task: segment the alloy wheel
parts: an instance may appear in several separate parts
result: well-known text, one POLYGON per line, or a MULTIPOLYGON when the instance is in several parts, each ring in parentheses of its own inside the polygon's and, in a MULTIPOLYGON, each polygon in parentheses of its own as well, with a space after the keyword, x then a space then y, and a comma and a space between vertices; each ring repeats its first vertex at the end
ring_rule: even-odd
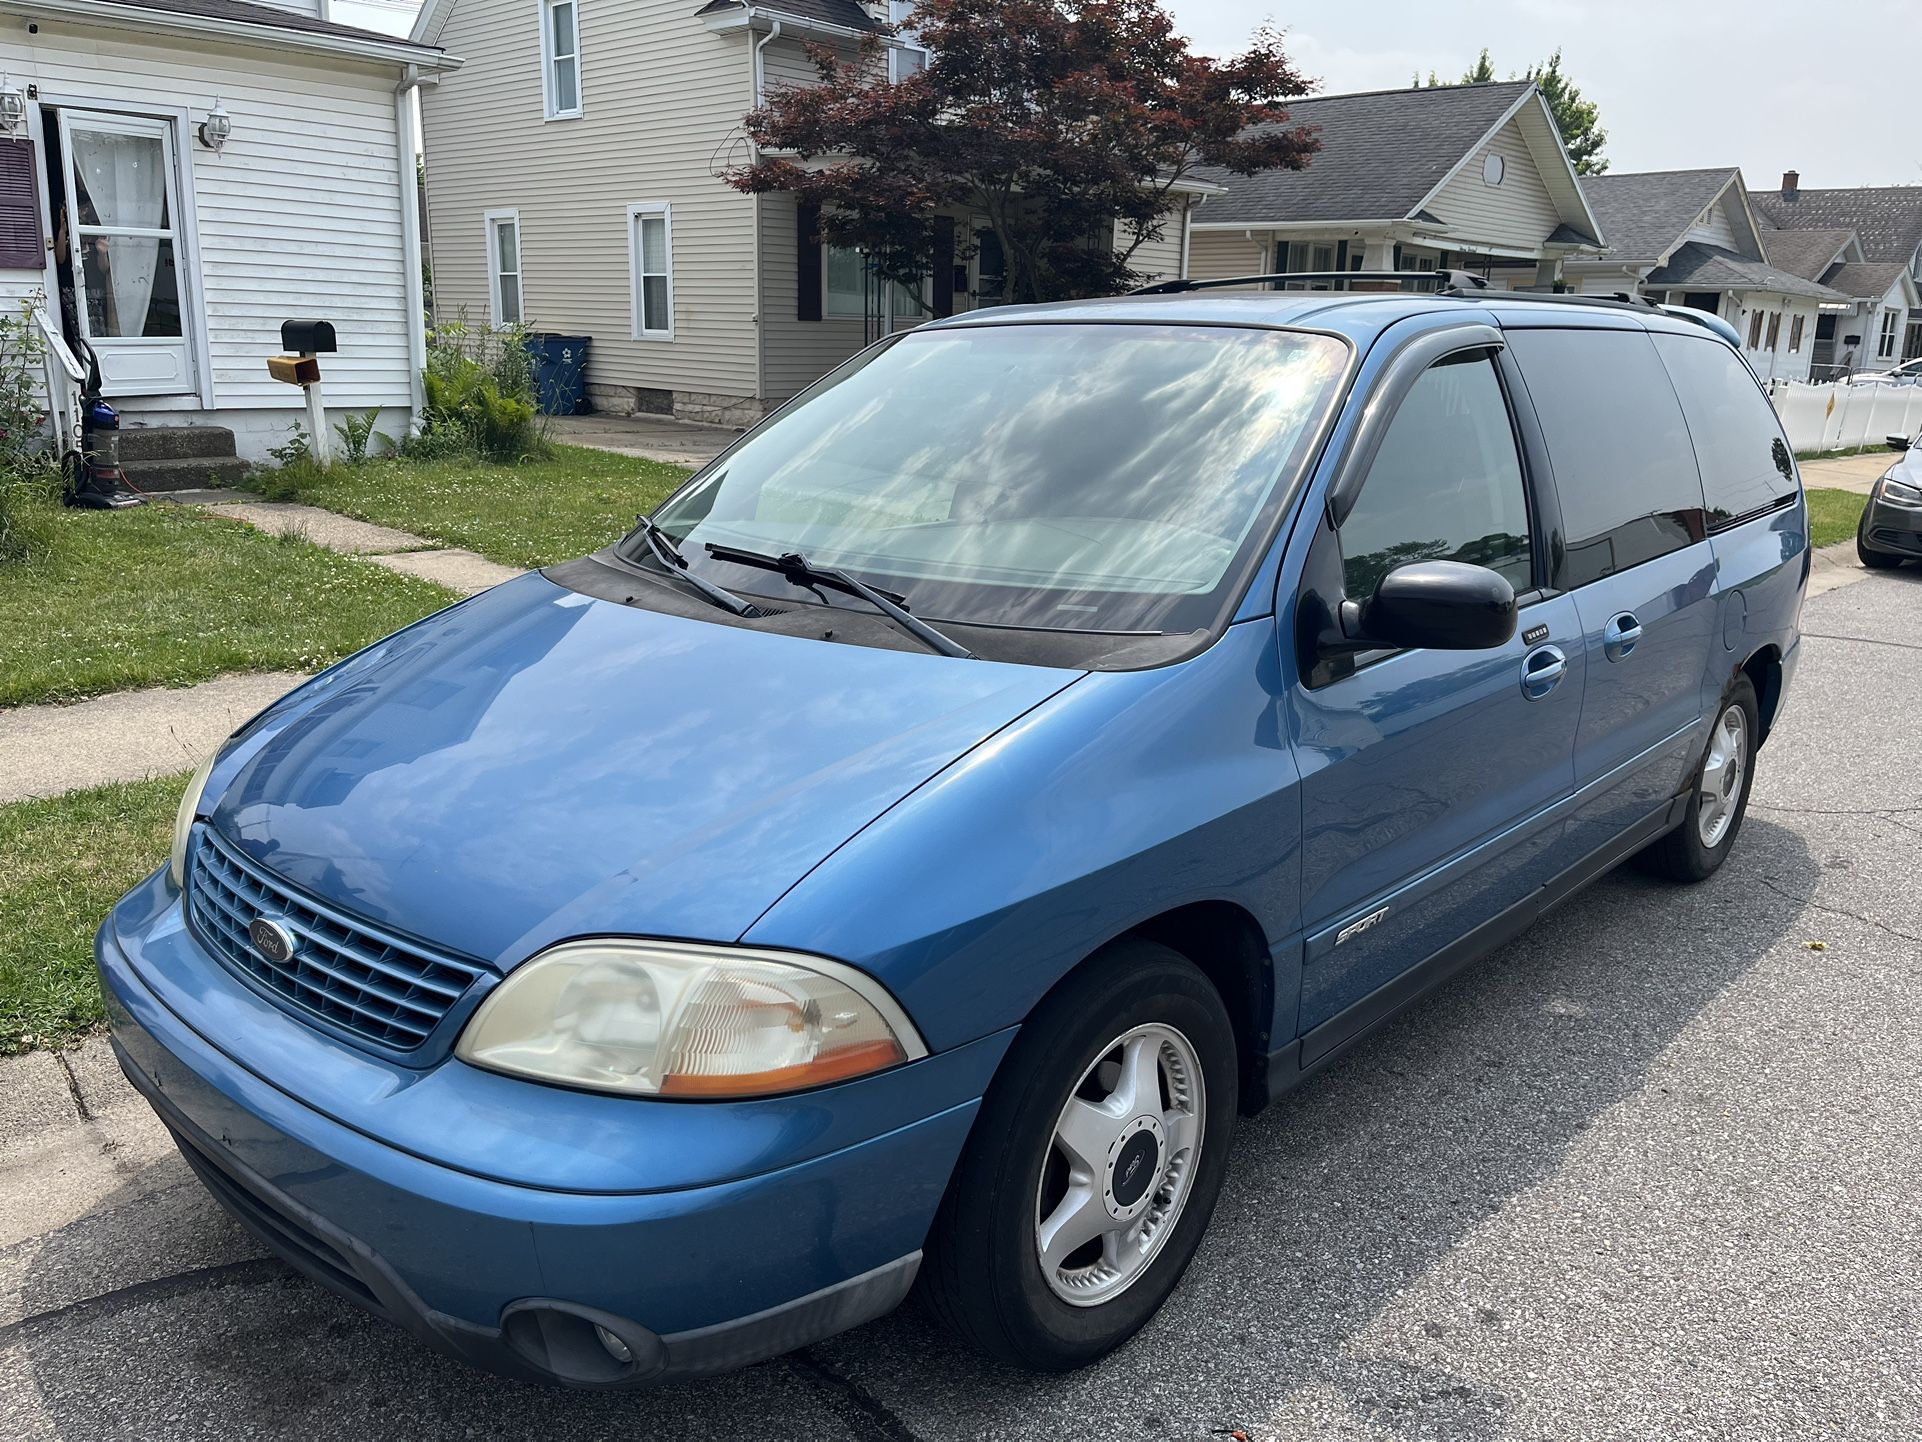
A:
POLYGON ((1057 1120, 1035 1199, 1035 1242, 1042 1275, 1055 1295, 1072 1306, 1091 1307, 1112 1300, 1144 1275, 1171 1235, 1191 1189, 1204 1138, 1205 1085, 1200 1061, 1187 1037, 1171 1026, 1152 1024, 1135 1027, 1106 1047, 1073 1089, 1057 1120))
POLYGON ((1703 846, 1710 849, 1720 844, 1731 826, 1740 801, 1747 774, 1748 728, 1746 715, 1741 706, 1731 704, 1725 708, 1714 728, 1700 778, 1697 817, 1698 833, 1703 846))

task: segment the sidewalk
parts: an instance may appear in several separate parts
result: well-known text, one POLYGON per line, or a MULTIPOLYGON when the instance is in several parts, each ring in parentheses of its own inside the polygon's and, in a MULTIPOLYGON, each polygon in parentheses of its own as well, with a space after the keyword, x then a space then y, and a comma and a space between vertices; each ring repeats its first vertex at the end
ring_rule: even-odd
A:
POLYGON ((1890 451, 1873 451, 1857 455, 1800 462, 1800 468, 1805 487, 1838 489, 1866 495, 1874 483, 1889 467, 1897 455, 1890 451))
MULTIPOLYGON (((116 693, 82 702, 0 709, 0 804, 190 769, 247 718, 308 677, 302 672, 225 676, 187 688, 160 687, 116 693)), ((440 584, 461 595, 473 595, 524 573, 468 551, 308 505, 259 501, 240 492, 211 490, 176 494, 169 503, 190 505, 276 535, 296 534, 315 545, 440 584)))
POLYGON ((739 438, 740 430, 677 420, 661 416, 622 416, 596 414, 552 419, 552 438, 563 443, 605 450, 625 455, 691 467, 701 466, 739 438))

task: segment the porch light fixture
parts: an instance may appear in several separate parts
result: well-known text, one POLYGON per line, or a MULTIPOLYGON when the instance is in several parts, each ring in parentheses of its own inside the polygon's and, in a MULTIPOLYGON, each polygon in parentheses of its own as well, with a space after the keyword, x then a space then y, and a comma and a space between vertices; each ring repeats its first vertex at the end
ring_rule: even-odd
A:
POLYGON ((232 120, 217 96, 213 108, 198 129, 199 138, 203 144, 216 153, 220 152, 232 132, 232 120))
POLYGON ((25 93, 11 83, 10 77, 0 72, 0 127, 9 137, 17 135, 25 121, 27 99, 25 93))

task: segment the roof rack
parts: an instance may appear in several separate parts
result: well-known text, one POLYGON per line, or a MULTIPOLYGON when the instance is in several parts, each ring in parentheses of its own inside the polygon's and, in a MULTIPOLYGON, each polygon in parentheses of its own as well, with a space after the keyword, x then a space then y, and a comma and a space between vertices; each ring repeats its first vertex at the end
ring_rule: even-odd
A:
POLYGON ((1224 278, 1171 280, 1136 289, 1130 295, 1179 294, 1208 289, 1267 284, 1286 290, 1350 291, 1350 282, 1420 282, 1433 289, 1415 292, 1444 298, 1548 303, 1656 312, 1697 324, 1719 336, 1739 352, 1742 347, 1740 333, 1721 316, 1683 306, 1660 304, 1628 291, 1603 295, 1542 291, 1491 291, 1486 277, 1463 269, 1442 270, 1338 271, 1275 272, 1224 278))

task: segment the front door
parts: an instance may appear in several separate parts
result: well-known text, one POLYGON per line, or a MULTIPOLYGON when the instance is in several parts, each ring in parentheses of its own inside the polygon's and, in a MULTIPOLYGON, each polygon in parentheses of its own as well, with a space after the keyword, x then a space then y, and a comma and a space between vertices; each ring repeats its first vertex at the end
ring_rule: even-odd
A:
POLYGON ((1300 1013, 1304 1061, 1313 1061, 1387 1010, 1400 993, 1399 979, 1479 928, 1494 927, 1526 906, 1559 867, 1560 807, 1573 790, 1573 751, 1584 685, 1582 629, 1570 597, 1542 593, 1537 583, 1548 559, 1535 525, 1504 386, 1488 351, 1454 355, 1421 375, 1400 405, 1350 511, 1336 531, 1324 524, 1314 546, 1337 553, 1342 598, 1364 600, 1388 570, 1408 561, 1448 558, 1499 570, 1523 600, 1517 632, 1503 647, 1473 651, 1409 650, 1363 658, 1351 674, 1310 678, 1294 692, 1295 751, 1302 772, 1304 917, 1307 931, 1300 1013))
POLYGON ((179 190, 172 124, 159 118, 63 109, 59 116, 71 266, 79 333, 98 357, 106 396, 185 394, 195 389, 189 329, 190 307, 179 232, 179 190))

